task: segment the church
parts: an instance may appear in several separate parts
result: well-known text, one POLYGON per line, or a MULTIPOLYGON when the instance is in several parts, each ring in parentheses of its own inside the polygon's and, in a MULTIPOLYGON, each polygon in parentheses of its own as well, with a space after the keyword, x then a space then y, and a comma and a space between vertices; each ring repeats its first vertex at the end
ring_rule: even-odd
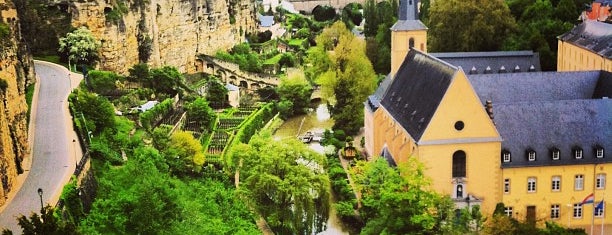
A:
POLYGON ((418 0, 400 0, 399 20, 392 28, 392 58, 391 73, 365 102, 364 120, 365 150, 371 156, 383 156, 392 166, 415 157, 424 164, 426 175, 431 178, 433 189, 452 198, 458 208, 480 205, 485 215, 491 215, 497 203, 504 202, 506 214, 519 220, 537 223, 552 220, 564 226, 589 228, 592 223, 612 225, 612 216, 605 210, 612 193, 606 193, 608 171, 612 175, 612 106, 612 74, 607 66, 612 59, 612 25, 599 22, 585 22, 559 38, 559 57, 575 54, 579 57, 600 58, 596 62, 586 65, 563 62, 558 66, 570 65, 568 69, 559 69, 560 72, 541 72, 538 54, 528 51, 501 52, 427 53, 427 28, 418 19, 417 8, 418 0))

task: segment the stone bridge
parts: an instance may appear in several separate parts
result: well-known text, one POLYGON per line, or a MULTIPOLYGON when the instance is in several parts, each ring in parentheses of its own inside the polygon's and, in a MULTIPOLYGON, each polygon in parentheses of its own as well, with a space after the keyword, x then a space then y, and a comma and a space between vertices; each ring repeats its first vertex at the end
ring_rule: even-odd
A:
MULTIPOLYGON (((325 5, 331 6, 336 9, 341 9, 350 3, 357 3, 362 5, 365 5, 366 0, 287 0, 293 4, 295 11, 303 12, 308 14, 312 13, 313 9, 318 6, 327 6, 325 5)), ((383 0, 376 0, 377 3, 383 0)))
POLYGON ((271 86, 278 86, 280 82, 279 77, 273 75, 258 73, 253 73, 240 70, 238 65, 233 63, 220 60, 208 55, 199 55, 196 59, 196 72, 202 72, 214 75, 220 78, 225 83, 229 83, 242 88, 250 90, 256 90, 260 88, 271 86))

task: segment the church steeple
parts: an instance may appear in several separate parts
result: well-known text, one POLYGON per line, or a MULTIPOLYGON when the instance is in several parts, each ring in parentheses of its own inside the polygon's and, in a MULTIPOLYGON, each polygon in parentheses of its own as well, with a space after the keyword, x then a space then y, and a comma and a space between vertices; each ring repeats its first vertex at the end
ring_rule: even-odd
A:
POLYGON ((399 16, 399 20, 417 20, 419 19, 418 12, 418 0, 400 0, 399 3, 398 11, 399 16))
POLYGON ((427 52, 427 27, 419 20, 418 11, 418 0, 399 0, 398 15, 399 16, 398 20, 391 28, 391 66, 390 75, 393 77, 403 62, 409 50, 413 48, 422 52, 427 52))

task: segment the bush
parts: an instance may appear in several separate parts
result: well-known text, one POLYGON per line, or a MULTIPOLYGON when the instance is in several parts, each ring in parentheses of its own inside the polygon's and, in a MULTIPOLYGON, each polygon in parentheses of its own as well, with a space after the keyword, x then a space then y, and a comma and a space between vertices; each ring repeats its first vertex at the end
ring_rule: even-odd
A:
POLYGON ((140 121, 142 126, 148 131, 150 131, 153 126, 160 120, 170 111, 173 109, 173 100, 171 99, 167 99, 162 102, 157 104, 153 108, 142 113, 139 116, 140 121))
POLYGON ((335 9, 331 6, 319 6, 314 8, 312 13, 316 21, 326 21, 335 19, 336 15, 336 13, 335 9))

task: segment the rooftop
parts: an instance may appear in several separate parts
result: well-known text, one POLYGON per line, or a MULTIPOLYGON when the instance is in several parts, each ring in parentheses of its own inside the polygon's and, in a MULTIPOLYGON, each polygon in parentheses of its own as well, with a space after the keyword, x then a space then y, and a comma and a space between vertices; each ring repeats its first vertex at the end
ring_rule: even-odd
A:
POLYGON ((570 43, 579 47, 589 50, 606 58, 612 59, 612 24, 595 21, 589 21, 587 20, 573 28, 572 30, 559 36, 559 40, 570 43))
POLYGON ((415 50, 410 50, 399 70, 382 98, 381 103, 394 119, 417 141, 419 140, 446 92, 454 75, 459 69, 443 61, 431 56, 415 50))
POLYGON ((539 54, 532 51, 495 51, 491 52, 471 52, 429 53, 433 56, 463 69, 466 74, 478 74, 501 73, 530 72, 541 71, 539 54))
POLYGON ((512 162, 502 162, 502 167, 516 167, 546 165, 559 165, 604 162, 611 162, 612 158, 604 159, 595 158, 594 147, 599 146, 612 152, 612 100, 607 98, 612 96, 612 73, 604 71, 585 71, 581 72, 550 72, 474 75, 467 76, 483 104, 489 99, 493 102, 493 114, 496 127, 502 138, 502 150, 511 152, 512 162), (582 148, 584 157, 580 160, 573 157, 572 148, 582 148), (529 149, 535 151, 537 157, 536 161, 528 161, 526 153, 529 149), (560 160, 552 160, 550 153, 554 149, 559 150, 560 160))

